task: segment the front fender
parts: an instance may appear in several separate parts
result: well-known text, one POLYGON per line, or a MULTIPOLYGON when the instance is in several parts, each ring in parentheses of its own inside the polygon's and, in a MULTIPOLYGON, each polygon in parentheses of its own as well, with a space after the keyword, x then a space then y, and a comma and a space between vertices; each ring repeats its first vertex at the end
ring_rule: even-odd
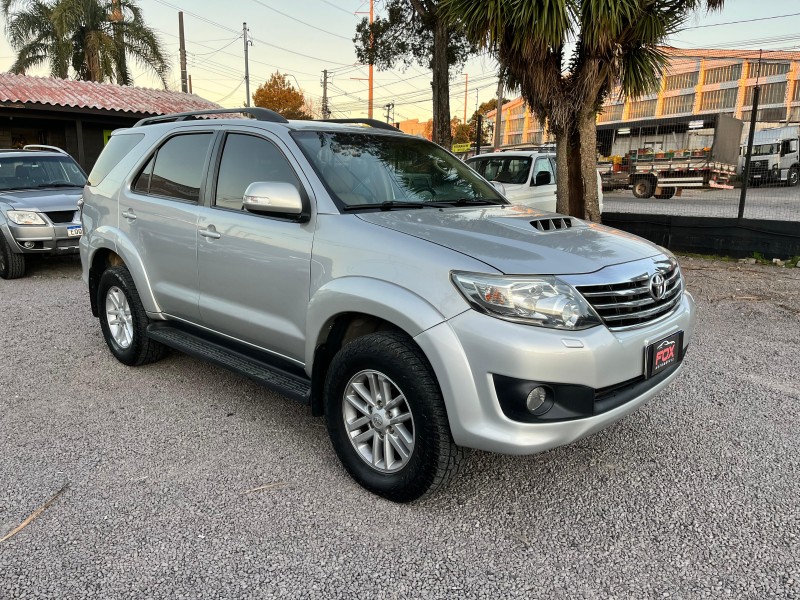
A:
POLYGON ((359 276, 340 277, 320 287, 310 299, 306 324, 306 336, 305 359, 306 368, 310 370, 318 342, 326 327, 337 315, 347 313, 361 313, 371 315, 392 323, 413 337, 445 320, 445 316, 423 298, 405 288, 383 280, 359 276))
POLYGON ((102 249, 110 250, 120 256, 135 282, 137 292, 146 311, 152 314, 162 312, 154 296, 150 282, 140 256, 135 246, 129 238, 117 229, 104 226, 93 230, 87 245, 87 253, 88 259, 85 266, 84 279, 88 282, 88 270, 91 266, 98 251, 102 249))

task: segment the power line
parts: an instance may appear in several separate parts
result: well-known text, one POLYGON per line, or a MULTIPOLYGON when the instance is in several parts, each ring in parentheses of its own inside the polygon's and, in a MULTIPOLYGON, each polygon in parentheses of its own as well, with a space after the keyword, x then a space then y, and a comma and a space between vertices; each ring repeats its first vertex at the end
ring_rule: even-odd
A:
MULTIPOLYGON (((257 38, 251 37, 250 39, 255 42, 292 54, 320 62, 343 66, 349 66, 348 63, 341 63, 322 58, 317 57, 290 50, 278 45, 267 42, 257 38)), ((239 31, 230 28, 213 21, 207 18, 187 10, 183 9, 163 0, 153 0, 156 2, 177 11, 182 12, 211 25, 238 35, 239 31)))
POLYGON ((711 24, 700 25, 681 28, 681 30, 694 29, 713 27, 755 22, 776 19, 788 17, 799 16, 800 13, 793 13, 789 14, 766 17, 757 18, 711 24))
POLYGON ((351 41, 348 37, 340 35, 298 19, 263 3, 259 0, 251 0, 256 4, 281 15, 287 18, 316 30, 344 40, 351 41))
POLYGON ((351 15, 351 17, 354 13, 345 9, 344 9, 337 5, 332 3, 327 0, 319 0, 322 2, 336 9, 351 15))

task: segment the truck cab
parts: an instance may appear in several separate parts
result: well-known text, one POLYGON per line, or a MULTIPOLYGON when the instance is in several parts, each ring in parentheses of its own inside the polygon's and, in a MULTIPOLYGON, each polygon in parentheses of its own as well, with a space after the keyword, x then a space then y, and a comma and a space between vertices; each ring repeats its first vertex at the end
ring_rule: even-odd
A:
MULTIPOLYGON (((781 183, 793 187, 800 183, 800 129, 795 125, 786 127, 765 129, 755 132, 748 181, 748 185, 757 186, 767 183, 781 183)), ((743 172, 747 146, 743 144, 740 151, 741 159, 740 163, 743 172)))

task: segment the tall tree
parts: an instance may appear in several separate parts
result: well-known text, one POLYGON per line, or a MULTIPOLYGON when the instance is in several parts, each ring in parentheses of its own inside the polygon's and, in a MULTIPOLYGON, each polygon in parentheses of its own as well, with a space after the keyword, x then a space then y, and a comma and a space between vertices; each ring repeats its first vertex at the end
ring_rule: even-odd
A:
POLYGON ((476 51, 476 47, 467 41, 459 27, 448 22, 440 11, 441 0, 385 0, 386 17, 377 17, 371 26, 366 17, 357 26, 354 40, 358 61, 374 65, 380 70, 392 69, 398 62, 406 66, 416 63, 432 71, 433 113, 433 141, 446 148, 450 147, 452 138, 449 96, 449 76, 451 68, 460 69, 468 57, 476 51))
POLYGON ((624 95, 634 98, 657 90, 667 59, 660 45, 683 26, 693 12, 703 7, 712 10, 721 8, 725 0, 532 0, 525 2, 514 0, 440 0, 441 9, 449 20, 463 29, 470 40, 488 49, 499 61, 505 79, 511 87, 519 88, 528 106, 542 122, 546 120, 556 139, 558 193, 557 211, 599 222, 596 176, 596 115, 608 93, 618 84, 624 95))
POLYGON ((18 56, 10 71, 20 73, 49 62, 52 75, 67 78, 70 65, 78 79, 95 81, 110 81, 129 86, 132 82, 127 66, 127 57, 156 74, 166 89, 169 68, 160 42, 154 31, 144 23, 141 10, 134 0, 1 0, 0 9, 6 20, 6 34, 18 56))
POLYGON ((256 106, 270 109, 282 115, 288 119, 299 119, 306 120, 312 118, 310 107, 302 92, 290 84, 286 75, 276 72, 266 82, 259 86, 253 95, 253 101, 256 106))

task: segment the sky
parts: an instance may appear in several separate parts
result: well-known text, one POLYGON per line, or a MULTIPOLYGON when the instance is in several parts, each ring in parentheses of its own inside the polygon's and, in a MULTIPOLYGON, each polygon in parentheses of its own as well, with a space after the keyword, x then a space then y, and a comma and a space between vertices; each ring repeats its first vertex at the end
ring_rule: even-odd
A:
MULTIPOLYGON (((252 44, 249 49, 250 94, 276 71, 288 74, 290 81, 318 106, 322 95, 322 69, 329 71, 329 101, 335 117, 367 117, 367 68, 357 64, 352 38, 358 21, 369 14, 369 1, 349 0, 138 0, 145 20, 159 35, 172 68, 168 78, 170 89, 180 90, 178 12, 183 10, 188 66, 194 93, 226 107, 243 106, 245 100, 243 22, 247 23, 252 44)), ((682 48, 743 48, 800 51, 800 2, 796 0, 727 0, 724 10, 709 14, 702 12, 691 17, 686 28, 668 40, 671 45, 682 48)), ((394 103, 393 121, 412 119, 427 121, 431 114, 430 70, 416 64, 408 68, 381 72, 376 69, 374 79, 374 117, 385 119, 385 104, 394 103)), ((465 106, 468 118, 480 104, 494 97, 497 88, 496 63, 488 56, 470 60, 461 73, 451 73, 451 113, 463 119, 465 106)), ((0 35, 0 71, 7 71, 13 62, 14 54, 4 35, 0 35)), ((158 78, 134 66, 135 86, 160 88, 158 78)), ((382 15, 383 1, 375 0, 375 15, 382 15)), ((28 73, 32 75, 48 75, 47 68, 28 73)))

